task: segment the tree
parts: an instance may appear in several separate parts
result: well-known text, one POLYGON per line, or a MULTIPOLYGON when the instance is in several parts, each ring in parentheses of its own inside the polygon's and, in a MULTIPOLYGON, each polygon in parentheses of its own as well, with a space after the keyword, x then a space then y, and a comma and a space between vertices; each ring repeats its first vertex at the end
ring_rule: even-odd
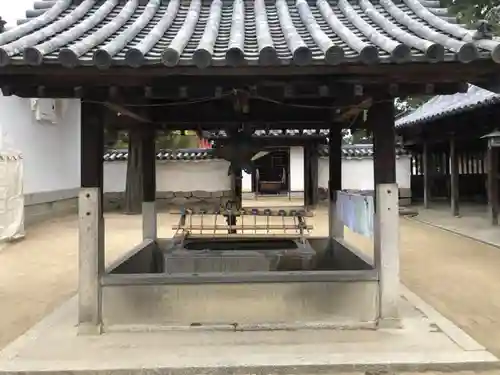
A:
POLYGON ((498 24, 499 20, 495 13, 498 13, 495 8, 500 6, 500 0, 443 0, 445 6, 447 6, 451 13, 455 14, 460 22, 471 25, 480 20, 486 19, 494 24, 494 26, 498 32, 498 24))
POLYGON ((198 143, 199 139, 195 132, 191 132, 187 131, 183 134, 183 132, 179 131, 163 131, 158 134, 156 140, 156 145, 157 149, 166 149, 173 150, 187 148, 194 148, 198 147, 198 143))
POLYGON ((372 136, 369 130, 363 129, 359 129, 354 131, 351 133, 351 140, 352 144, 371 144, 373 140, 372 136))
POLYGON ((433 96, 424 95, 420 96, 411 96, 400 98, 396 98, 394 103, 395 109, 396 118, 413 111, 430 99, 433 96))
MULTIPOLYGON (((128 214, 140 214, 142 211, 142 169, 141 154, 142 134, 141 129, 136 127, 126 131, 118 132, 116 134, 111 130, 106 130, 107 142, 113 148, 128 149, 127 170, 124 203, 124 212, 128 214)), ((181 132, 162 131, 157 133, 156 142, 156 150, 163 149, 175 150, 181 148, 193 148, 197 147, 198 139, 195 133, 182 134, 181 132)))

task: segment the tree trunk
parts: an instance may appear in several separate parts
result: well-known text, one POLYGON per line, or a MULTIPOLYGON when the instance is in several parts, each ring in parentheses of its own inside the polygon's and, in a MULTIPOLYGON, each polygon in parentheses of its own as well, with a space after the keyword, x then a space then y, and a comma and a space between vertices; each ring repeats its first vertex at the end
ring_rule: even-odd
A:
POLYGON ((125 197, 124 212, 127 214, 142 214, 142 183, 143 173, 141 159, 142 135, 140 130, 136 129, 131 129, 129 133, 128 156, 126 182, 125 197))

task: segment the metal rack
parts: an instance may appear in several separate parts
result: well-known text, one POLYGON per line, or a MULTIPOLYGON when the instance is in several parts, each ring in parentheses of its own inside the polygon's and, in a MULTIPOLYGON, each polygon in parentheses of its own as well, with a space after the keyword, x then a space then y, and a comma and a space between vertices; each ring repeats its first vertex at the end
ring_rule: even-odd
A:
POLYGON ((314 228, 305 221, 313 214, 301 207, 272 208, 252 207, 235 209, 229 204, 223 209, 210 211, 202 209, 197 210, 189 209, 181 210, 178 224, 171 227, 175 231, 174 238, 230 238, 234 237, 241 238, 258 238, 275 237, 295 239, 305 242, 306 237, 314 228))

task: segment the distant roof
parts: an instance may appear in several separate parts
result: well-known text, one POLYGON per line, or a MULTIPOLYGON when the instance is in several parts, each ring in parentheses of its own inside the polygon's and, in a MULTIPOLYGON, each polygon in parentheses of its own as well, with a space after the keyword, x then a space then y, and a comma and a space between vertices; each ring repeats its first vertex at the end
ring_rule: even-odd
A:
MULTIPOLYGON (((186 161, 194 161, 214 159, 219 159, 214 153, 214 149, 202 149, 197 148, 193 149, 163 150, 158 151, 156 155, 156 160, 177 161, 181 160, 186 161)), ((342 145, 342 157, 347 158, 365 158, 373 156, 373 144, 358 144, 356 145, 342 145)), ((108 150, 104 155, 104 161, 110 162, 113 161, 126 161, 128 158, 128 150, 108 150)), ((319 156, 324 157, 328 156, 328 146, 324 146, 318 148, 319 156)), ((396 151, 396 155, 404 155, 408 153, 403 149, 397 146, 396 151)))
POLYGON ((69 67, 81 65, 109 68, 114 65, 127 65, 135 68, 145 65, 185 65, 198 67, 248 65, 322 65, 453 61, 468 62, 478 59, 491 59, 500 63, 500 42, 459 26, 437 0, 317 0, 235 1, 171 0, 48 0, 35 2, 35 9, 27 12, 27 21, 0 34, 0 65, 26 65, 59 64, 69 67))
MULTIPOLYGON (((213 154, 213 149, 204 149, 194 148, 192 149, 164 150, 157 151, 156 158, 158 160, 172 160, 170 161, 179 160, 201 160, 212 159, 216 158, 213 154)), ((128 159, 128 150, 108 150, 104 155, 104 161, 123 161, 128 159)))
MULTIPOLYGON (((373 144, 355 144, 351 145, 342 145, 342 157, 349 159, 358 158, 368 158, 373 157, 373 144)), ((322 157, 327 157, 329 154, 329 150, 328 146, 324 146, 319 148, 319 155, 322 157)), ((396 148, 396 156, 405 155, 409 153, 406 150, 398 146, 396 148)))
POLYGON ((449 116, 491 105, 500 102, 500 95, 473 85, 469 85, 467 93, 459 93, 452 95, 443 95, 435 96, 411 113, 396 120, 396 127, 404 127, 434 121, 449 116))
MULTIPOLYGON (((263 129, 261 130, 255 130, 252 136, 259 137, 277 137, 275 138, 284 137, 319 137, 324 138, 328 137, 329 133, 329 129, 288 129, 284 130, 280 129, 269 129, 267 130, 263 129)), ((227 133, 223 129, 218 131, 207 131, 203 132, 203 137, 207 139, 212 139, 223 138, 227 137, 227 133)))

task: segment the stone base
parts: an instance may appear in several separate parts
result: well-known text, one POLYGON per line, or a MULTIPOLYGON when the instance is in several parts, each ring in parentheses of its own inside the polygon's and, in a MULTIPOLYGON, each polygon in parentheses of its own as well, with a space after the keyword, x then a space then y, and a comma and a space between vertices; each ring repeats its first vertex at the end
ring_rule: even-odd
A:
POLYGON ((25 213, 25 226, 29 226, 46 221, 46 220, 71 214, 76 214, 78 210, 78 202, 76 196, 75 198, 65 199, 51 202, 47 202, 36 204, 30 205, 26 205, 24 209, 25 213))
MULTIPOLYGON (((191 192, 157 192, 156 199, 157 199, 156 204, 157 209, 163 209, 173 207, 200 207, 215 208, 224 207, 229 200, 231 195, 231 191, 219 191, 215 192, 199 191, 193 191, 191 192)), ((124 192, 104 193, 104 211, 114 211, 123 209, 124 203, 124 192)))
POLYGON ((0 354, 0 374, 22 373, 26 375, 63 373, 84 375, 155 374, 183 375, 209 373, 213 375, 242 374, 319 374, 347 372, 361 374, 366 371, 388 372, 399 371, 450 371, 491 369, 498 365, 498 360, 451 323, 439 315, 425 313, 425 306, 413 305, 406 300, 401 300, 403 329, 355 330, 327 329, 319 325, 314 329, 301 329, 285 331, 235 331, 234 327, 217 330, 208 330, 195 326, 184 329, 174 329, 157 332, 133 331, 107 332, 99 337, 83 335, 78 335, 75 321, 77 302, 75 298, 56 311, 8 346, 0 354))

